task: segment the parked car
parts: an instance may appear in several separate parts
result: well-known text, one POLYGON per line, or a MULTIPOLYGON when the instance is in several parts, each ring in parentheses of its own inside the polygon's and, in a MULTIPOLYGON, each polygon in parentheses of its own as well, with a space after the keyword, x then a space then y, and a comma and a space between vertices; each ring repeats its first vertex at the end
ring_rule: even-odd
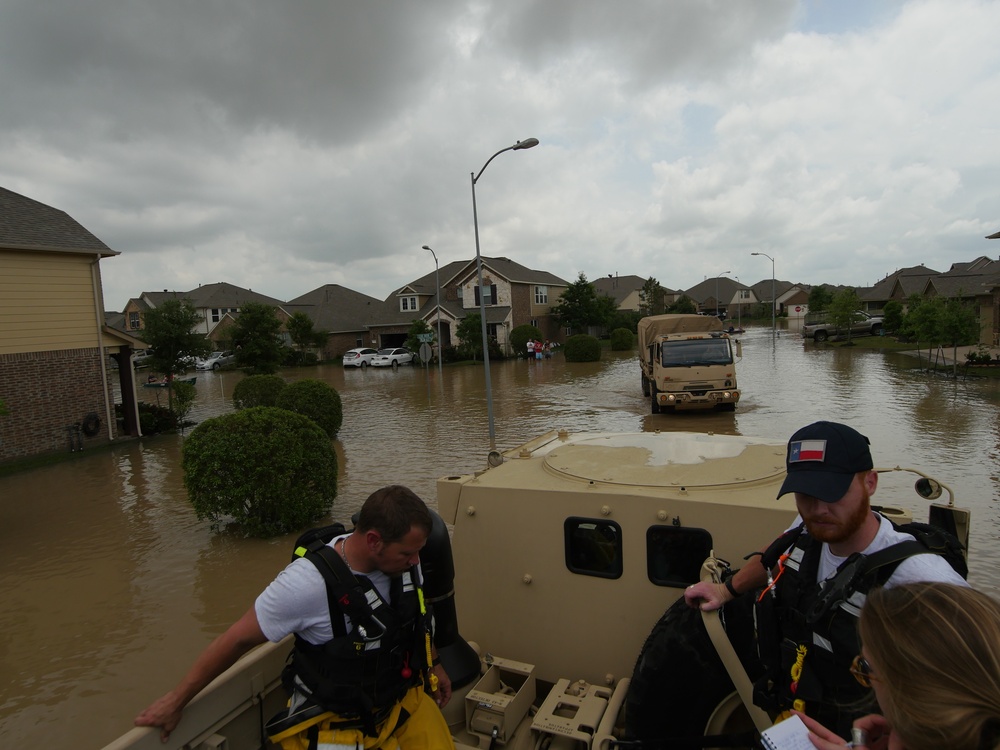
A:
POLYGON ((207 358, 195 360, 195 368, 198 370, 218 370, 222 367, 235 363, 235 354, 231 351, 214 351, 207 358))
MULTIPOLYGON (((802 330, 803 338, 811 338, 817 342, 822 342, 833 336, 847 335, 847 329, 838 328, 829 322, 829 312, 816 312, 814 313, 807 313, 802 330)), ((851 335, 876 335, 881 332, 883 325, 883 318, 870 315, 862 311, 855 311, 855 321, 850 327, 851 335)))
POLYGON ((344 353, 343 358, 343 367, 353 367, 364 368, 371 364, 372 359, 378 354, 377 350, 373 348, 360 347, 351 349, 344 353))
POLYGON ((149 365, 149 361, 153 354, 152 349, 146 349, 144 350, 138 350, 133 353, 132 360, 133 368, 137 370, 142 367, 149 365))
POLYGON ((405 348, 398 347, 396 348, 385 348, 378 351, 377 355, 372 358, 371 364, 375 367, 394 367, 400 365, 408 364, 412 365, 414 360, 414 354, 405 348))

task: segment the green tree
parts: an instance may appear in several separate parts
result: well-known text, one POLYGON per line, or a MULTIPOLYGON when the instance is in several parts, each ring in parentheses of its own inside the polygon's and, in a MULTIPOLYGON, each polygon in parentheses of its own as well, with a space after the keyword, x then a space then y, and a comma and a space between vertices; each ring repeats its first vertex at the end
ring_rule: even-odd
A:
MULTIPOLYGON (((164 302, 158 307, 147 311, 144 316, 144 329, 139 333, 152 351, 150 362, 152 368, 170 379, 186 370, 186 357, 204 357, 211 351, 212 345, 203 335, 193 329, 201 322, 201 317, 192 303, 188 300, 171 299, 164 302)), ((174 391, 171 387, 168 391, 168 407, 173 409, 174 391)))
POLYGON ((178 426, 183 430, 188 416, 192 408, 196 395, 196 390, 194 384, 179 380, 175 380, 170 383, 170 388, 173 398, 172 409, 176 417, 178 426))
POLYGON ((610 338, 612 351, 626 351, 632 349, 635 341, 635 334, 631 331, 625 328, 617 328, 612 331, 610 338))
POLYGON ((185 357, 205 357, 211 350, 211 344, 203 335, 193 329, 201 322, 201 317, 190 301, 185 300, 169 299, 158 307, 147 311, 144 316, 144 328, 140 333, 142 338, 152 350, 150 361, 153 369, 168 376, 180 374, 185 371, 185 357))
POLYGON ((184 442, 182 463, 188 496, 199 519, 208 519, 216 530, 229 523, 239 524, 246 536, 268 537, 293 532, 315 521, 331 510, 337 490, 337 460, 330 439, 316 423, 303 415, 272 407, 254 407, 207 420, 198 425, 184 442))
POLYGON ((236 354, 237 364, 251 374, 270 374, 276 372, 283 357, 283 347, 280 337, 281 322, 278 317, 276 308, 262 303, 247 303, 242 308, 231 330, 232 339, 236 354))
POLYGON ((326 343, 329 337, 329 332, 315 330, 313 320, 306 314, 302 312, 295 312, 290 317, 286 325, 289 336, 295 346, 301 353, 313 348, 322 348, 326 343))
POLYGON ((568 338, 563 349, 564 356, 567 362, 584 362, 599 361, 601 357, 601 347, 600 342, 596 337, 585 334, 578 334, 568 338))
POLYGON ((279 394, 285 388, 286 384, 283 378, 274 374, 249 375, 238 382, 233 390, 232 400, 234 407, 238 410, 260 406, 275 406, 279 394))
POLYGON ((691 298, 686 295, 683 295, 668 307, 667 312, 674 314, 695 314, 697 311, 697 305, 691 298))
POLYGON ((810 291, 808 299, 808 310, 814 312, 821 312, 828 311, 834 297, 833 293, 826 286, 821 284, 813 287, 810 291))
POLYGON ((464 357, 476 360, 482 350, 481 327, 481 315, 477 312, 468 314, 457 323, 455 334, 460 343, 460 348, 464 357))
POLYGON ((883 311, 883 327, 888 332, 896 333, 901 330, 904 316, 903 304, 896 300, 889 300, 885 305, 883 311))
POLYGON ((959 296, 953 297, 946 300, 943 305, 942 313, 939 323, 942 344, 949 345, 953 348, 952 360, 953 364, 953 377, 957 378, 958 359, 957 347, 978 343, 981 325, 976 307, 972 304, 962 301, 960 291, 959 296))
POLYGON ((305 379, 290 384, 281 390, 277 396, 275 406, 300 414, 311 419, 319 425, 331 439, 337 436, 343 421, 343 410, 341 397, 335 389, 323 381, 312 379, 305 379))
POLYGON ((563 292, 558 303, 551 308, 551 314, 562 325, 575 330, 584 330, 589 326, 606 326, 613 318, 617 310, 614 300, 607 295, 598 295, 596 289, 587 279, 584 273, 580 272, 577 280, 569 285, 563 292))
POLYGON ((513 328, 510 335, 510 344, 516 356, 526 355, 526 347, 528 339, 537 340, 542 340, 543 335, 540 329, 534 325, 524 324, 513 328))
POLYGON ((664 314, 667 308, 666 299, 666 291, 654 277, 649 277, 643 285, 639 293, 640 300, 639 311, 644 316, 650 316, 664 314))
POLYGON ((852 327, 857 319, 857 314, 861 309, 861 301, 855 289, 850 287, 842 290, 835 295, 828 309, 830 322, 835 328, 847 330, 848 345, 854 345, 851 341, 852 335, 852 327))
POLYGON ((920 352, 920 343, 926 343, 929 350, 941 344, 942 338, 942 332, 940 326, 940 321, 944 313, 944 304, 942 299, 938 297, 933 297, 928 299, 922 298, 911 299, 913 303, 907 314, 904 325, 907 330, 917 343, 918 357, 920 352))
POLYGON ((412 352, 419 352, 421 342, 417 337, 422 334, 434 334, 435 332, 425 320, 421 319, 415 319, 411 323, 404 346, 412 352))

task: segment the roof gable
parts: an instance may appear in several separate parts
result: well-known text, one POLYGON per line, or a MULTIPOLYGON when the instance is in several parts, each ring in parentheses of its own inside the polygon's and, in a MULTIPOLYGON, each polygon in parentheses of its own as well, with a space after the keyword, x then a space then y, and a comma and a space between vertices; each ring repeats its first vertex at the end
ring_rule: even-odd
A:
POLYGON ((97 253, 104 257, 119 255, 65 212, 6 189, 0 186, 0 247, 15 250, 28 250, 58 252, 97 253))

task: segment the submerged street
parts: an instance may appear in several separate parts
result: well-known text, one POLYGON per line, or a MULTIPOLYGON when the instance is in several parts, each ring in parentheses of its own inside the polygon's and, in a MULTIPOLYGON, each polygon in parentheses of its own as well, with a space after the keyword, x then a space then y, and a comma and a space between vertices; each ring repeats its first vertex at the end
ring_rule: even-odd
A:
MULTIPOLYGON (((259 591, 289 559, 293 537, 261 541, 214 533, 196 519, 187 500, 179 461, 183 436, 170 434, 91 452, 59 465, 0 479, 0 575, 4 593, 0 622, 0 734, 9 746, 100 747, 128 729, 136 712, 175 683, 201 648, 248 608, 259 591)), ((952 487, 959 506, 973 510, 970 582, 994 594, 1000 592, 998 482, 1000 475, 1000 380, 955 380, 919 372, 917 358, 906 354, 804 345, 800 335, 783 332, 774 340, 769 328, 752 328, 742 337, 744 359, 736 366, 743 398, 734 413, 703 412, 653 415, 641 391, 636 354, 605 352, 602 363, 566 363, 560 355, 550 360, 493 362, 492 376, 497 448, 505 451, 551 429, 618 432, 682 430, 759 436, 784 441, 796 429, 819 418, 846 422, 870 437, 877 467, 913 466, 952 487)), ((339 492, 331 516, 346 523, 370 491, 389 483, 407 484, 434 506, 436 479, 484 468, 489 444, 482 367, 344 369, 338 364, 281 372, 287 379, 320 378, 339 390, 344 404, 344 425, 336 443, 340 467, 339 492)), ((241 372, 198 372, 197 397, 191 416, 196 422, 231 410, 231 394, 241 372)), ((899 503, 925 521, 926 503, 884 475, 873 502, 899 503)), ((157 389, 141 389, 140 398, 156 402, 157 389)), ((747 539, 747 552, 769 540, 747 539)))

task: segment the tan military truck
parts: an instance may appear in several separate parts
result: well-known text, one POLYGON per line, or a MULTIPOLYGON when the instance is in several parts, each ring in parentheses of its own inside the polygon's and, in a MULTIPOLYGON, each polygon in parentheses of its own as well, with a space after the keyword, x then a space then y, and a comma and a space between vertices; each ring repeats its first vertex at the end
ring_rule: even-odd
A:
MULTIPOLYGON (((771 724, 771 717, 752 704, 749 683, 715 613, 684 610, 702 618, 710 642, 692 649, 693 624, 669 619, 686 586, 719 573, 720 559, 737 560, 790 525, 796 512, 792 496, 774 499, 785 475, 785 442, 751 437, 681 432, 576 434, 554 430, 488 459, 485 468, 438 479, 436 527, 421 555, 426 597, 434 606, 436 645, 455 692, 443 711, 459 750, 610 750, 615 747, 692 746, 690 737, 725 735, 702 746, 754 747, 755 732, 771 724), (636 745, 634 709, 652 706, 655 738, 667 744, 636 745), (657 659, 669 677, 656 685, 635 679, 635 665, 657 659), (690 658, 681 664, 675 641, 690 658)), ((287 700, 279 677, 291 647, 291 639, 254 649, 196 697, 166 744, 152 728, 133 729, 104 750, 252 750, 271 746, 263 735, 264 724, 287 700)), ((881 490, 896 498, 902 494, 906 473, 917 474, 915 500, 934 500, 947 491, 948 503, 932 503, 927 517, 968 543, 969 512, 955 507, 951 489, 915 469, 897 468, 879 470, 881 490)), ((882 512, 897 521, 911 520, 906 509, 883 507, 882 512)))
POLYGON ((731 339, 723 330, 722 322, 716 317, 690 314, 669 314, 642 318, 637 327, 642 393, 650 399, 652 413, 689 409, 703 409, 734 410, 740 397, 735 370, 736 360, 742 356, 740 343, 731 339))

